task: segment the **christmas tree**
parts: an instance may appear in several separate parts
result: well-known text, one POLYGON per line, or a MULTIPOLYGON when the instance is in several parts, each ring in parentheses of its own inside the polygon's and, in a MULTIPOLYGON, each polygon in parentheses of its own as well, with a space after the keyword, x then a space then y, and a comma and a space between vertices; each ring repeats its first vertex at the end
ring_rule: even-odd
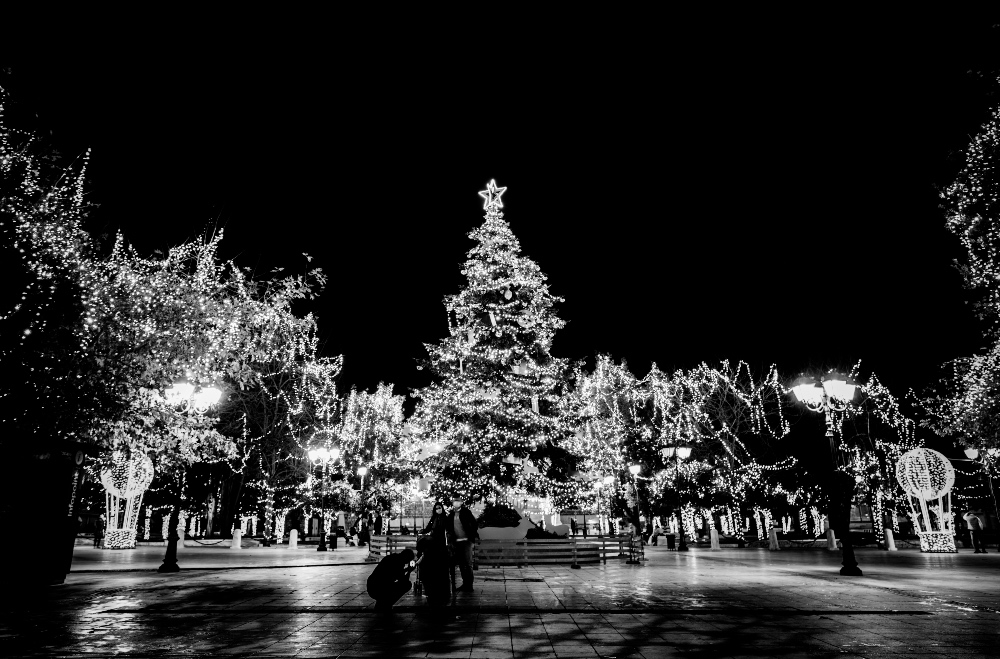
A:
POLYGON ((554 333, 566 324, 555 314, 554 306, 564 300, 551 294, 538 265, 521 254, 520 244, 503 217, 501 196, 506 191, 491 181, 484 192, 485 223, 468 235, 477 243, 469 252, 462 271, 469 283, 459 294, 445 297, 450 335, 436 344, 425 344, 429 354, 427 364, 438 381, 414 394, 420 401, 414 418, 426 442, 443 450, 423 462, 425 472, 435 474, 434 493, 440 497, 465 496, 472 500, 511 500, 523 493, 543 495, 558 494, 575 467, 575 459, 562 446, 570 434, 558 405, 566 381, 567 363, 550 355, 554 333))

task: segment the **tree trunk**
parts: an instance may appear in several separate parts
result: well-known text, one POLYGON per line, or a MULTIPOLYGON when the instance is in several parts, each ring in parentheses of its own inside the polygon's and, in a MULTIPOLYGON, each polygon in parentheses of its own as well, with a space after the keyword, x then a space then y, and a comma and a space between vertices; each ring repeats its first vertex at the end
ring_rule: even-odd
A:
POLYGON ((231 478, 224 481, 221 489, 219 522, 220 520, 220 538, 231 538, 233 528, 239 512, 239 503, 244 479, 243 474, 236 474, 231 478))

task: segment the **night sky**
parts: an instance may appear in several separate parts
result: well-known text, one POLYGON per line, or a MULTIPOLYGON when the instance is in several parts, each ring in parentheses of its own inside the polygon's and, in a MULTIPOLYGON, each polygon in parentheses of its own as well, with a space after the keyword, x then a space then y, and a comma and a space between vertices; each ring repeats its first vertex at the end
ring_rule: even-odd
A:
POLYGON ((980 25, 971 37, 953 27, 940 34, 875 29, 802 35, 791 44, 771 35, 607 49, 528 59, 414 53, 379 58, 239 56, 88 60, 72 66, 14 62, 2 78, 14 99, 7 122, 42 133, 68 158, 92 147, 89 195, 98 204, 89 227, 98 234, 119 231, 144 254, 224 226, 223 256, 265 275, 276 266, 288 273, 319 265, 330 276, 330 286, 314 306, 327 354, 344 354, 343 388, 393 382, 400 394, 429 380, 414 364, 448 330, 442 299, 462 286, 461 265, 473 243, 465 235, 483 221, 481 190, 491 178, 506 188, 504 213, 527 254, 546 272, 568 326, 555 336, 554 354, 574 359, 609 353, 643 377, 653 361, 663 370, 743 358, 759 373, 774 363, 788 377, 805 368, 849 367, 859 359, 898 395, 936 379, 940 363, 984 344, 951 260, 962 255, 957 240, 945 231, 935 186, 947 185, 961 165, 960 153, 999 99, 991 76, 997 31, 980 25))

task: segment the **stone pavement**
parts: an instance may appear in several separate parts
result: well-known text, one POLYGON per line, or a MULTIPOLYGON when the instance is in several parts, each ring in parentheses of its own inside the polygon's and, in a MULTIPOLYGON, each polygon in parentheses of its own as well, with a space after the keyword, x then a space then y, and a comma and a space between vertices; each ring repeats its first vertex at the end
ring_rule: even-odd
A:
MULTIPOLYGON (((188 546, 178 550, 178 564, 184 569, 272 568, 286 566, 320 566, 336 563, 364 563, 368 552, 368 547, 347 547, 340 545, 336 551, 317 552, 316 545, 303 545, 294 550, 289 549, 287 544, 268 547, 256 547, 233 550, 229 547, 193 546, 189 539, 188 546)), ((72 573, 99 571, 153 571, 160 566, 165 553, 165 546, 160 545, 138 546, 132 550, 102 550, 87 546, 75 546, 72 568, 72 573)))
POLYGON ((469 657, 473 659, 563 657, 995 657, 1000 655, 1000 554, 929 555, 913 550, 890 552, 862 549, 857 552, 865 577, 839 577, 839 553, 816 549, 771 552, 762 549, 694 550, 684 554, 650 547, 647 563, 636 566, 617 561, 575 570, 559 566, 479 569, 474 593, 457 593, 450 608, 430 608, 422 597, 408 593, 391 613, 375 612, 364 590, 372 566, 354 564, 364 550, 342 550, 332 559, 311 550, 259 549, 229 559, 207 549, 182 552, 180 574, 160 575, 150 570, 157 558, 135 552, 130 572, 126 558, 104 561, 99 550, 77 547, 74 570, 63 585, 4 597, 0 619, 0 657, 159 657, 239 656, 258 657, 469 657), (222 560, 234 561, 223 569, 215 569, 222 560))

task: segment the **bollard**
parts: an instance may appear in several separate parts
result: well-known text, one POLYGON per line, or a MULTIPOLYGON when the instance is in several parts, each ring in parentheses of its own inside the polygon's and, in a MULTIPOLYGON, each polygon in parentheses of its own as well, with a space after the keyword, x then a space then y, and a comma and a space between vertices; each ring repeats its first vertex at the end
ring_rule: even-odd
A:
POLYGON ((711 551, 717 551, 721 549, 718 530, 715 528, 711 528, 710 531, 711 551))
POLYGON ((232 535, 232 541, 231 550, 241 550, 242 533, 241 529, 234 529, 232 535))
POLYGON ((297 529, 292 528, 289 533, 289 549, 297 549, 297 529))
POLYGON ((897 551, 897 547, 895 545, 893 532, 891 528, 884 528, 884 531, 886 550, 891 551, 897 551))
POLYGON ((827 540, 827 550, 834 551, 838 550, 836 537, 833 529, 828 527, 826 532, 827 540))
POLYGON ((581 567, 578 563, 577 548, 577 543, 574 537, 572 540, 573 562, 570 569, 581 569, 581 567))
POLYGON ((777 532, 776 528, 772 526, 769 530, 769 550, 774 551, 780 551, 780 546, 778 541, 777 532))

